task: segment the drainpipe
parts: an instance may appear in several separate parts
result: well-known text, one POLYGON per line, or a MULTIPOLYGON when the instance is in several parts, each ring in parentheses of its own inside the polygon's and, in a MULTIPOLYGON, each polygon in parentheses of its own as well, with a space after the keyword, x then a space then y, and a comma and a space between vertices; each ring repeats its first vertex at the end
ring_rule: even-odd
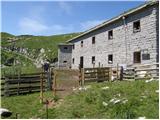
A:
POLYGON ((121 18, 123 19, 123 23, 125 31, 125 44, 126 52, 125 50, 126 54, 125 62, 127 65, 127 45, 126 32, 127 34, 126 27, 126 17, 124 16, 121 18))

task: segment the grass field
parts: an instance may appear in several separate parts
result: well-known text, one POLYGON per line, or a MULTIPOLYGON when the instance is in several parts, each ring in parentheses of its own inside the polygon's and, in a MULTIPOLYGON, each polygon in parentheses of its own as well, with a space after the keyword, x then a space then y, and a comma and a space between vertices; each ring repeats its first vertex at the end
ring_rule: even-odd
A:
MULTIPOLYGON (((87 85, 86 90, 76 90, 70 95, 66 96, 63 100, 61 99, 56 102, 55 105, 51 105, 49 109, 49 118, 53 119, 54 118, 111 118, 118 119, 137 118, 142 117, 150 119, 159 119, 159 97, 158 95, 159 91, 158 81, 144 82, 146 81, 136 81, 130 82, 124 81, 120 82, 112 82, 94 83, 87 85)), ((45 106, 39 103, 39 93, 33 94, 22 96, 2 97, 1 102, 3 107, 8 109, 14 112, 13 116, 10 118, 15 118, 15 112, 20 114, 19 118, 46 118, 45 110, 45 106)), ((50 100, 54 99, 52 92, 46 92, 45 94, 46 98, 50 99, 50 100)))

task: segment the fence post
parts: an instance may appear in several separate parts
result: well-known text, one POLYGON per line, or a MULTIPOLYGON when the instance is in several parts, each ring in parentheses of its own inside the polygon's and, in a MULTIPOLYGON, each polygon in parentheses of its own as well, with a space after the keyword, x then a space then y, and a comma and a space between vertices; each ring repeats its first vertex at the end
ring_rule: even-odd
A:
POLYGON ((124 80, 123 79, 123 67, 121 65, 120 74, 120 81, 124 80))
POLYGON ((82 77, 81 68, 79 66, 79 72, 78 77, 79 75, 78 87, 82 85, 82 77))
POLYGON ((118 67, 118 63, 117 62, 117 81, 119 78, 118 72, 119 73, 118 67))
POLYGON ((109 81, 113 80, 112 79, 112 68, 110 66, 109 71, 109 81))
POLYGON ((18 73, 18 78, 17 91, 17 95, 19 95, 19 91, 20 83, 21 78, 20 77, 20 73, 18 73))
POLYGON ((136 80, 136 67, 134 67, 134 80, 136 80))
POLYGON ((54 88, 53 86, 54 94, 55 97, 56 95, 56 85, 57 87, 56 83, 57 85, 56 81, 57 73, 58 72, 54 71, 54 75, 53 84, 54 88))
POLYGON ((40 84, 40 103, 43 103, 43 73, 44 75, 43 71, 41 74, 41 78, 39 79, 41 79, 40 84))
POLYGON ((9 96, 9 92, 8 89, 9 89, 8 86, 9 88, 8 84, 9 86, 8 82, 8 78, 6 76, 5 78, 5 83, 4 87, 5 85, 4 90, 4 96, 8 97, 9 96))
POLYGON ((84 68, 81 68, 81 72, 82 80, 82 86, 84 86, 85 82, 85 81, 84 78, 85 80, 84 76, 85 78, 84 73, 84 68))

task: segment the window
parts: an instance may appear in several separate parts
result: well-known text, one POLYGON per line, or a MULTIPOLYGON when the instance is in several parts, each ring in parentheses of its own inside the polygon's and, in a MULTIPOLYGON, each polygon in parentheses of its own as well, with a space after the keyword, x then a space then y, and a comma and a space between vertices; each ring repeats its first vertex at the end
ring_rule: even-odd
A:
POLYGON ((81 47, 83 47, 83 41, 81 41, 81 47))
POLYGON ((141 63, 141 52, 134 52, 134 57, 133 55, 134 59, 134 63, 141 63))
POLYGON ((112 64, 113 62, 113 55, 111 54, 109 55, 108 56, 108 64, 112 64))
POLYGON ((92 44, 95 44, 95 37, 96 36, 92 37, 92 44))
POLYGON ((150 54, 148 53, 144 54, 142 54, 142 60, 150 60, 150 54))
POLYGON ((73 44, 72 48, 75 49, 75 45, 73 44))
POLYGON ((108 31, 108 38, 109 40, 113 39, 113 30, 109 30, 111 31, 108 31))
POLYGON ((74 60, 75 60, 73 57, 72 62, 74 65, 74 60))
POLYGON ((139 20, 135 22, 133 22, 133 31, 134 33, 139 32, 140 32, 140 20, 139 20))
POLYGON ((64 47, 64 49, 68 49, 68 47, 64 47))
POLYGON ((95 56, 92 56, 92 64, 95 64, 95 56))
POLYGON ((63 61, 63 63, 67 63, 67 61, 63 61))

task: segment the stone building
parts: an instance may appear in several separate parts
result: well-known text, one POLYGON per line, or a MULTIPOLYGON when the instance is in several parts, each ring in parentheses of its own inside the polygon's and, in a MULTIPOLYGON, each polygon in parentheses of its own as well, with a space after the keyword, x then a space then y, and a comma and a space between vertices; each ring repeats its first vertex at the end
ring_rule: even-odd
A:
POLYGON ((71 68, 72 62, 71 63, 72 53, 72 44, 68 43, 70 44, 64 44, 62 43, 58 45, 58 49, 59 47, 58 52, 58 67, 61 68, 71 68))
MULTIPOLYGON (((70 48, 72 45, 72 49, 69 48, 69 53, 66 54, 66 50, 63 51, 63 54, 59 52, 59 56, 62 54, 63 57, 60 58, 64 59, 66 56, 69 62, 73 62, 68 65, 71 65, 72 69, 77 69, 79 65, 82 67, 91 67, 95 66, 96 67, 101 66, 106 67, 111 66, 115 66, 118 64, 135 65, 143 64, 154 63, 158 62, 159 54, 159 2, 149 2, 130 10, 123 13, 107 21, 84 32, 80 35, 72 39, 68 40, 68 43, 70 43, 70 48)), ((62 51, 63 46, 59 47, 59 51, 62 51)), ((59 63, 65 62, 59 58, 59 63)))

